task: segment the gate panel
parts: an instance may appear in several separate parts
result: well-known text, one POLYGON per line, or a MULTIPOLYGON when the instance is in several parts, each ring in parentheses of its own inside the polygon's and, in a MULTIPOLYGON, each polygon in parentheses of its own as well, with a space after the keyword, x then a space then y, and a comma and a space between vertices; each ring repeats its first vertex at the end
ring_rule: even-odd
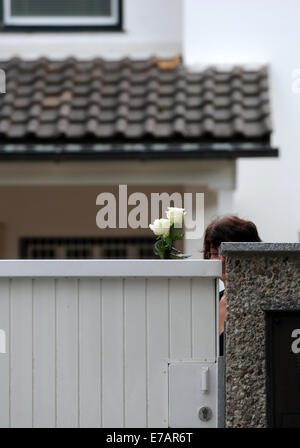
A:
POLYGON ((0 353, 0 427, 168 427, 169 400, 175 400, 169 388, 169 365, 216 363, 216 346, 217 298, 216 279, 222 263, 197 260, 173 261, 130 260, 88 261, 9 260, 0 262, 0 329, 6 333, 7 353, 0 353))

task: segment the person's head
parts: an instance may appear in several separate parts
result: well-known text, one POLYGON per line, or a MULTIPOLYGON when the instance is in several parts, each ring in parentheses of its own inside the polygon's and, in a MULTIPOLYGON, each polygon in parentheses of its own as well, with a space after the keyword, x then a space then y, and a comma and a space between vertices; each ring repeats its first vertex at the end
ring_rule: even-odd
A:
POLYGON ((225 258, 219 254, 220 246, 222 242, 261 242, 256 226, 253 222, 241 219, 236 216, 228 216, 216 219, 210 223, 205 232, 203 248, 205 259, 218 259, 222 261, 222 275, 221 279, 225 284, 225 258))

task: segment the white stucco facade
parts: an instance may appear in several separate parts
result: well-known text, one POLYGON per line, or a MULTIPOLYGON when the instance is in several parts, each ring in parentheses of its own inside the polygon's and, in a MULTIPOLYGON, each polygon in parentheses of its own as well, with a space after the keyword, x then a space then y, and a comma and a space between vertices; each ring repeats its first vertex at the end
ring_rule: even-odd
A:
POLYGON ((145 58, 154 55, 162 57, 174 57, 182 52, 182 0, 123 0, 123 32, 79 32, 23 33, 9 33, 0 35, 0 58, 2 59, 19 56, 25 59, 34 59, 41 56, 45 56, 51 58, 60 59, 72 56, 82 59, 87 59, 100 56, 109 59, 115 59, 125 57, 145 58))
POLYGON ((240 216, 254 220, 258 227, 262 238, 266 241, 282 241, 292 242, 299 241, 300 221, 300 209, 299 204, 300 182, 299 170, 300 162, 300 128, 299 124, 300 108, 300 96, 296 70, 300 68, 299 43, 300 37, 299 18, 300 4, 298 0, 288 0, 284 2, 277 0, 249 0, 241 2, 240 0, 229 0, 225 2, 221 0, 202 1, 184 0, 184 24, 183 53, 186 64, 194 66, 212 64, 230 65, 235 64, 268 64, 270 68, 270 91, 274 133, 272 137, 272 146, 280 148, 280 157, 276 159, 239 159, 237 167, 237 187, 234 200, 234 209, 240 216))

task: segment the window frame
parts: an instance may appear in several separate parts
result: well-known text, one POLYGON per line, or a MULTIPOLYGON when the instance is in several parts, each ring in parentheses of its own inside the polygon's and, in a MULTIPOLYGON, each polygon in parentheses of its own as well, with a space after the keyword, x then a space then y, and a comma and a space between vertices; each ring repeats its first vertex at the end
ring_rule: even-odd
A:
POLYGON ((89 17, 84 18, 72 17, 44 18, 46 17, 17 18, 11 19, 9 15, 9 9, 11 5, 11 0, 0 0, 1 2, 0 14, 2 31, 39 31, 37 32, 59 31, 123 31, 122 25, 123 13, 123 0, 111 0, 113 4, 113 13, 112 17, 103 17, 102 19, 89 17))

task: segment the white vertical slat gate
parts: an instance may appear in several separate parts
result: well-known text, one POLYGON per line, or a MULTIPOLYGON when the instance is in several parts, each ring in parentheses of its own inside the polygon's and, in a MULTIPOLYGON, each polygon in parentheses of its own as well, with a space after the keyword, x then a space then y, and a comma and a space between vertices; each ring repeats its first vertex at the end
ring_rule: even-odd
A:
POLYGON ((181 260, 155 261, 145 260, 26 261, 9 260, 0 262, 0 328, 6 332, 6 354, 0 354, 0 427, 168 427, 168 366, 169 362, 192 361, 215 363, 217 358, 217 333, 216 280, 221 271, 219 262, 198 260, 181 260))

